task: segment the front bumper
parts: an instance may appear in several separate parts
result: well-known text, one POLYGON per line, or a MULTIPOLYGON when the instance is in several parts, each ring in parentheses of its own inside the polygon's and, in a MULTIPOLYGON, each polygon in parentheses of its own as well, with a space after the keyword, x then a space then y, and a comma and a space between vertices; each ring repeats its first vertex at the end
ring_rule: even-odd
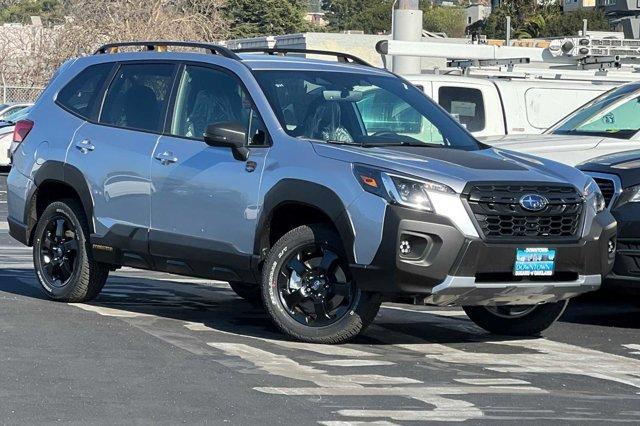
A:
POLYGON ((618 233, 617 252, 613 269, 606 278, 607 285, 612 285, 629 289, 636 289, 640 292, 640 203, 627 203, 614 207, 611 212, 618 222, 618 233))
POLYGON ((545 241, 538 244, 488 243, 480 239, 466 238, 448 218, 395 206, 387 206, 382 242, 371 265, 351 265, 352 274, 361 289, 389 294, 416 296, 436 305, 474 305, 529 304, 559 301, 598 289, 602 276, 608 274, 613 265, 614 257, 608 253, 608 242, 616 239, 616 221, 607 210, 596 216, 589 235, 573 243, 554 243, 545 241), (517 249, 529 247, 548 247, 556 249, 556 262, 554 275, 550 277, 515 277, 512 273, 517 249), (401 241, 416 242, 416 254, 402 254, 400 247, 401 241))

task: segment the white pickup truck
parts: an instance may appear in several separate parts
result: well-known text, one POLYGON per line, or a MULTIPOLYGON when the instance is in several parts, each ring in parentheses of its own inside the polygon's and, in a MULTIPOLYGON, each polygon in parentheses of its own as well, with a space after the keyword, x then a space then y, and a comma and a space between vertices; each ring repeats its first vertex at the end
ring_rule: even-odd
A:
POLYGON ((480 78, 461 75, 422 74, 402 76, 417 86, 465 125, 467 129, 477 137, 531 134, 539 134, 582 105, 603 93, 617 86, 619 83, 604 81, 584 81, 564 80, 560 81, 544 79, 480 78))

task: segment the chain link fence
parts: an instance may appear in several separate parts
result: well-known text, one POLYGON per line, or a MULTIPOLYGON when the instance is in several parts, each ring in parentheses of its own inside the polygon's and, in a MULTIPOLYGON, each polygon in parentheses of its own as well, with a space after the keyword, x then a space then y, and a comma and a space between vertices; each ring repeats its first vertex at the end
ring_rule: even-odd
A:
POLYGON ((32 102, 34 102, 43 90, 43 87, 37 87, 15 86, 9 84, 5 85, 0 84, 0 103, 32 102))

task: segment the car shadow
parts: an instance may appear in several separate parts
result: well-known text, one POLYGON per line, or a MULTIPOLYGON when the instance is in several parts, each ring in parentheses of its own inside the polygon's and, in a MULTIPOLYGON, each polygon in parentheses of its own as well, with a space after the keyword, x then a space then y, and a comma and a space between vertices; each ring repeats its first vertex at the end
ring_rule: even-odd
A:
POLYGON ((604 289, 596 292, 589 293, 574 299, 570 303, 565 312, 559 321, 565 323, 573 323, 577 324, 619 328, 640 329, 640 299, 631 297, 623 292, 613 291, 604 289))
MULTIPOLYGON (((112 274, 99 297, 86 305, 93 307, 128 312, 133 317, 151 316, 181 321, 188 327, 192 324, 214 331, 251 338, 281 340, 287 340, 272 323, 262 308, 240 298, 225 284, 220 283, 209 285, 194 283, 182 277, 164 275, 162 279, 145 277, 150 273, 137 271, 132 275, 112 274)), ((351 343, 380 346, 417 343, 452 344, 472 344, 507 341, 521 338, 492 335, 480 329, 465 317, 440 316, 432 310, 426 311, 406 305, 407 309, 398 309, 395 305, 382 308, 372 327, 356 338, 351 343)), ((50 303, 40 288, 32 269, 1 269, 0 274, 0 292, 41 300, 50 303)), ((570 322, 587 314, 581 307, 577 309, 570 305, 562 320, 570 322)))

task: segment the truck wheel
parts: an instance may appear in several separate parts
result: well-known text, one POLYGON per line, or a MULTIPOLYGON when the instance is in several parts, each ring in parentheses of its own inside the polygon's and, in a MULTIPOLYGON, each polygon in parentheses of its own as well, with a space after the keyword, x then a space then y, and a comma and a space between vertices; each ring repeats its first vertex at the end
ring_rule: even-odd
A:
POLYGON ((501 306, 466 306, 462 308, 473 322, 482 328, 492 333, 501 335, 522 336, 532 336, 537 335, 552 325, 563 313, 568 303, 568 299, 558 302, 539 305, 501 306))
POLYGON ((84 211, 77 201, 70 199, 52 202, 44 211, 37 223, 33 248, 33 255, 36 274, 42 288, 48 297, 55 300, 66 302, 84 302, 94 299, 101 291, 107 279, 109 270, 107 266, 93 260, 88 239, 89 231, 84 211))
POLYGON ((259 284, 253 284, 238 282, 229 282, 229 285, 234 292, 240 297, 245 300, 253 304, 261 304, 262 302, 261 288, 259 284))
POLYGON ((380 294, 361 291, 353 280, 349 268, 349 264, 341 240, 335 231, 323 224, 314 224, 296 228, 284 235, 272 248, 267 257, 263 270, 262 291, 265 308, 274 322, 282 332, 295 339, 306 342, 335 344, 345 342, 355 337, 373 321, 380 307, 381 299, 380 294))

